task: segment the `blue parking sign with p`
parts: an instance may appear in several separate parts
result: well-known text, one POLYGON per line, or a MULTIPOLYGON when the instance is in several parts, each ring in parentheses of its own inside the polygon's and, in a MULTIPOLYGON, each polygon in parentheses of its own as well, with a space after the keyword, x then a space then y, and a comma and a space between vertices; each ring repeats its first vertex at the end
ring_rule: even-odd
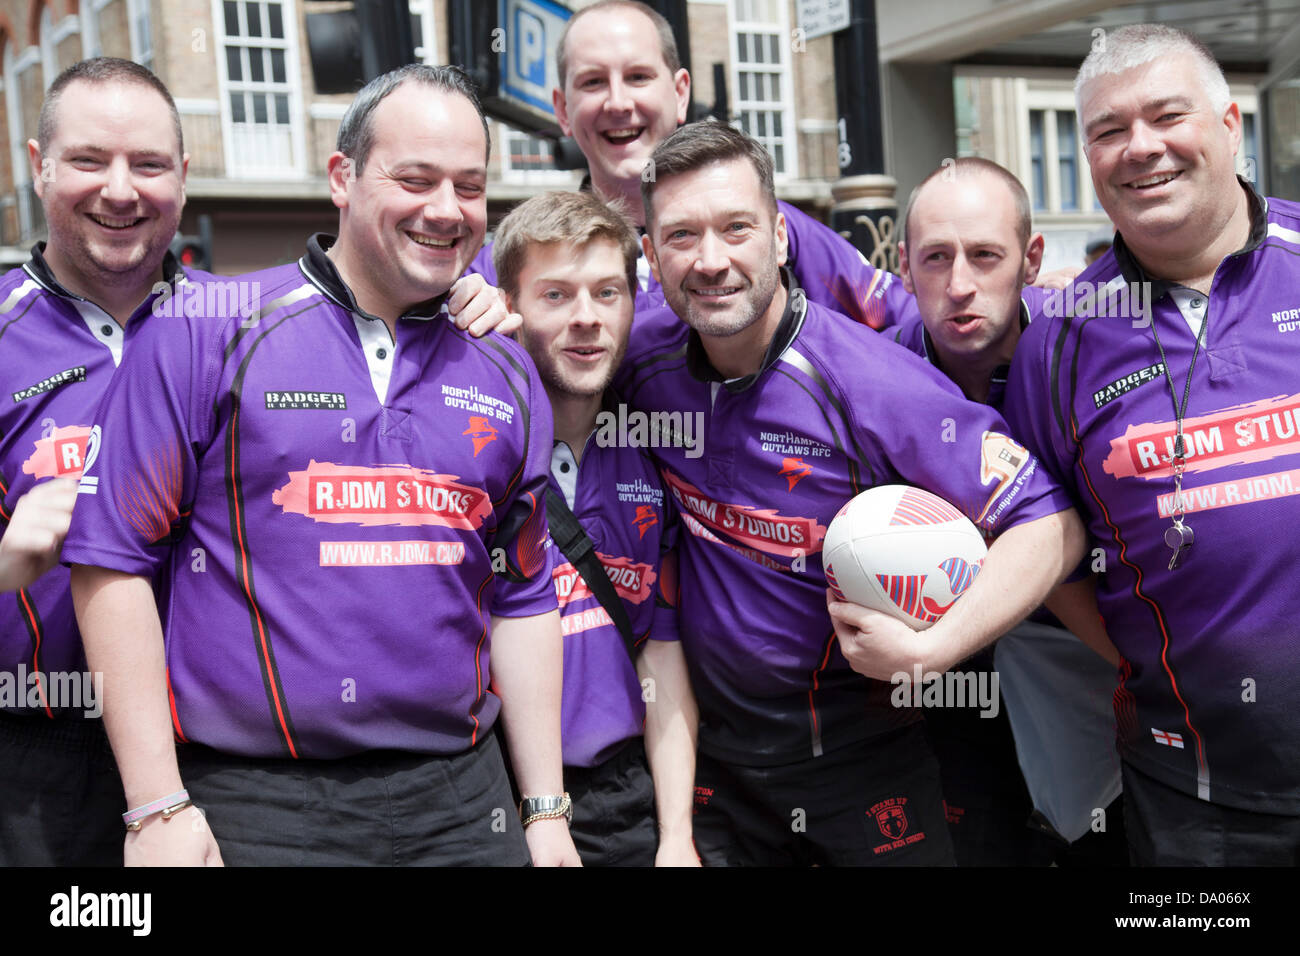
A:
POLYGON ((499 23, 506 28, 504 47, 501 51, 503 80, 501 86, 502 92, 548 114, 553 113, 551 91, 558 83, 555 56, 560 34, 572 11, 548 0, 499 0, 499 23))

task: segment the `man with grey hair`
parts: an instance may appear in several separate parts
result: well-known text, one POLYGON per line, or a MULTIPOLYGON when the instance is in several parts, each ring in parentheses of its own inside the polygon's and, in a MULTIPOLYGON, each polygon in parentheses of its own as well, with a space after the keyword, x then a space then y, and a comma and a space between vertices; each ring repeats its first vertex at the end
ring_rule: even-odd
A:
POLYGON ((1138 25, 1108 33, 1083 63, 1074 89, 1095 192, 1117 229, 1113 245, 1024 332, 1008 382, 1007 418, 1049 472, 1072 493, 1094 539, 1100 611, 1121 658, 1115 704, 1131 856, 1136 864, 1293 865, 1300 861, 1300 632, 1294 616, 1300 588, 1287 570, 1295 549, 1272 547, 1264 529, 1300 524, 1300 498, 1294 490, 1300 453, 1295 353, 1300 336, 1294 305, 1300 272, 1300 205, 1260 196, 1234 172, 1243 123, 1214 58, 1198 39, 1168 26, 1138 25))
POLYGON ((381 76, 359 94, 328 163, 331 198, 340 211, 339 236, 314 235, 301 261, 240 278, 261 290, 257 315, 206 314, 148 325, 101 404, 81 495, 63 551, 89 659, 105 676, 105 718, 127 797, 126 862, 142 864, 517 864, 576 865, 560 766, 560 632, 543 500, 551 448, 551 410, 535 367, 521 347, 495 334, 478 341, 442 319, 448 291, 483 242, 488 147, 481 109, 469 80, 456 68, 415 65, 381 76), (501 716, 523 802, 517 819, 492 726, 501 716), (164 600, 156 607, 149 580, 156 577, 164 600))

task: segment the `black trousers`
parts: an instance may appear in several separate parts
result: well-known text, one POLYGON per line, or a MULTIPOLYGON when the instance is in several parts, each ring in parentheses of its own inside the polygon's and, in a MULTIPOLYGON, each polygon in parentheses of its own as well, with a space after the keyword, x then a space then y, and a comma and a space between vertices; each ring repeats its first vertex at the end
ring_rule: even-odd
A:
POLYGON ((758 866, 806 866, 955 865, 953 848, 945 820, 939 768, 918 724, 792 764, 772 767, 750 767, 727 764, 700 753, 697 758, 694 834, 696 848, 705 865, 758 866))
POLYGON ((1124 790, 1124 816, 1132 863, 1136 866, 1300 866, 1300 817, 1248 811, 1200 800, 1159 781, 1122 760, 1121 771, 1124 790))
POLYGON ((125 831, 121 816, 127 810, 122 785, 101 720, 66 714, 54 720, 34 715, 15 716, 0 711, 0 833, 0 866, 122 866, 125 831))
POLYGON ((227 865, 284 866, 397 865, 482 866, 527 866, 530 858, 494 734, 487 734, 475 748, 449 757, 378 750, 339 760, 259 759, 233 756, 195 745, 178 746, 182 779, 194 803, 203 810, 227 865))
POLYGON ((627 742, 616 754, 592 768, 565 766, 564 771, 565 786, 573 801, 573 816, 570 832, 584 866, 653 866, 658 845, 657 819, 652 780, 642 737, 637 737, 627 742))

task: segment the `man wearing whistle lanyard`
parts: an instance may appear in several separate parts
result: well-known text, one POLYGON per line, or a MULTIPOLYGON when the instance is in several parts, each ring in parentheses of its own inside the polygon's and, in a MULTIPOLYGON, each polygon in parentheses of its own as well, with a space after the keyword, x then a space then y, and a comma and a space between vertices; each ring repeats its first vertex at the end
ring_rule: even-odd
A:
POLYGON ((1261 197, 1235 174, 1234 156, 1241 144, 1241 119, 1218 66, 1200 41, 1166 26, 1131 26, 1107 34, 1105 47, 1085 59, 1074 89, 1096 195, 1118 229, 1114 245, 1026 329, 1012 367, 1004 412, 1014 432, 1073 495, 1106 564, 1098 577, 1098 603, 1121 660, 1115 704, 1131 856, 1138 865, 1294 865, 1300 858, 1300 660, 1294 607, 1300 593, 1283 552, 1270 547, 1261 529, 1294 527, 1300 519, 1300 394, 1295 373, 1300 327, 1288 321, 1300 275, 1300 205, 1261 197))

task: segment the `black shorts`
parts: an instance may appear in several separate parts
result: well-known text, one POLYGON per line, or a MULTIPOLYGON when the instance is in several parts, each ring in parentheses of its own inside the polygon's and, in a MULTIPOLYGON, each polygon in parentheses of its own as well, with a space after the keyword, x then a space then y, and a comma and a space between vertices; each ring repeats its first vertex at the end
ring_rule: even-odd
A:
POLYGON ((1133 866, 1300 866, 1300 817, 1249 811, 1200 800, 1140 772, 1127 761, 1120 762, 1124 792, 1124 819, 1133 866))
POLYGON ((697 756, 694 826, 695 845, 705 865, 758 866, 856 865, 954 865, 953 849, 945 821, 938 766, 918 724, 789 765, 750 767, 722 763, 702 753, 697 756))
POLYGON ((124 791, 101 720, 69 715, 53 720, 40 716, 17 716, 0 711, 0 851, 0 866, 122 866, 125 831, 121 815, 126 812, 124 791))
MULTIPOLYGON (((996 715, 986 718, 974 707, 925 709, 925 731, 940 765, 947 820, 958 866, 1049 866, 1057 849, 1055 841, 1029 825, 1034 809, 1017 757, 1015 743, 1003 701, 996 715)), ((974 660, 965 663, 967 672, 982 665, 974 660)))
POLYGON ((380 750, 337 760, 261 759, 233 756, 195 745, 180 745, 178 751, 182 779, 193 801, 205 813, 226 865, 282 866, 397 865, 527 866, 530 859, 517 811, 512 801, 495 736, 489 733, 475 748, 452 756, 437 756, 380 750))
POLYGON ((658 843, 657 821, 652 780, 642 738, 638 737, 629 741, 613 756, 592 768, 565 766, 564 771, 565 786, 573 801, 573 815, 570 832, 584 866, 653 866, 658 843))

